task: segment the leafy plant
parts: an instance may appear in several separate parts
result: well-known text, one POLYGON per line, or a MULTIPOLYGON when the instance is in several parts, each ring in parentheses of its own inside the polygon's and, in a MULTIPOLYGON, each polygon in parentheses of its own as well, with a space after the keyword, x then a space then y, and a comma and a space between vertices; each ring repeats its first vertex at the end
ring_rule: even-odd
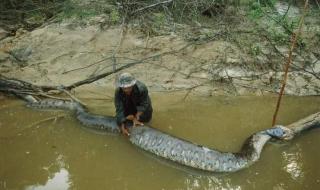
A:
POLYGON ((257 44, 253 45, 251 45, 250 50, 251 51, 249 51, 251 55, 257 56, 261 54, 262 50, 261 52, 261 47, 257 44))
POLYGON ((120 20, 120 14, 118 10, 114 8, 111 10, 110 17, 110 19, 112 23, 118 23, 120 20))
POLYGON ((95 16, 99 14, 100 14, 99 10, 94 7, 82 5, 77 3, 75 3, 71 0, 66 0, 64 3, 62 10, 58 16, 57 15, 58 20, 61 20, 71 18, 83 19, 95 16))
POLYGON ((250 5, 249 13, 249 17, 252 19, 257 19, 263 16, 263 11, 261 6, 259 2, 252 2, 250 5))

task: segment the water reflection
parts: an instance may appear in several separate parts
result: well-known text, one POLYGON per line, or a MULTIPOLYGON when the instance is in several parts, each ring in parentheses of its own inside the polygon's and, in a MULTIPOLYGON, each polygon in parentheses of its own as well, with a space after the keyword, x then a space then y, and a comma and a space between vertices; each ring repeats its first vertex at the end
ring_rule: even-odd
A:
POLYGON ((214 176, 193 176, 191 175, 187 178, 186 178, 184 183, 187 190, 195 190, 199 189, 204 190, 241 190, 241 186, 237 185, 232 185, 231 180, 228 178, 220 178, 220 179, 214 176))
POLYGON ((59 172, 55 173, 52 178, 49 178, 45 185, 35 185, 29 186, 25 189, 28 190, 54 190, 58 189, 61 190, 65 190, 69 189, 70 185, 69 180, 69 173, 65 168, 61 168, 59 172))
POLYGON ((282 153, 283 159, 286 165, 284 167, 285 171, 290 174, 291 178, 295 180, 297 180, 304 177, 303 166, 302 156, 300 147, 298 147, 298 148, 295 152, 291 153, 285 152, 282 153))

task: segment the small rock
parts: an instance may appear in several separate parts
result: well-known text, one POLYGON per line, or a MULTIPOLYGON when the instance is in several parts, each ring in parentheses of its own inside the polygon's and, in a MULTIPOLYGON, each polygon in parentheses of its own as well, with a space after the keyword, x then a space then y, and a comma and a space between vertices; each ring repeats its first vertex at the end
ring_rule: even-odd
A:
POLYGON ((19 61, 23 62, 27 61, 32 53, 32 49, 30 46, 26 48, 21 48, 12 50, 11 53, 12 56, 19 61))

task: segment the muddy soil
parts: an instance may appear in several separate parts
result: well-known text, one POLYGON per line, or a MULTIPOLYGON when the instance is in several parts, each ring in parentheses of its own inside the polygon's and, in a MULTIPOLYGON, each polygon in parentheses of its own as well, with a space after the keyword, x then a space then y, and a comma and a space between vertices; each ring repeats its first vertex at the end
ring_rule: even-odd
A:
MULTIPOLYGON (((147 35, 134 27, 112 26, 101 28, 101 24, 107 19, 103 16, 96 16, 89 19, 85 25, 69 20, 58 23, 47 24, 30 32, 22 29, 17 31, 15 36, 5 37, 0 42, 0 73, 5 76, 17 78, 40 85, 67 85, 120 67, 127 64, 137 62, 139 63, 121 72, 130 72, 139 80, 144 81, 151 92, 158 91, 168 92, 173 91, 183 91, 187 94, 210 96, 215 95, 240 95, 247 94, 262 95, 266 93, 278 93, 283 75, 282 67, 287 59, 283 57, 275 56, 276 52, 286 56, 290 47, 279 44, 269 46, 267 39, 257 36, 260 32, 251 30, 254 25, 245 21, 236 25, 232 35, 226 34, 224 30, 217 26, 197 28, 185 25, 176 25, 179 30, 160 35, 147 35), (239 42, 247 39, 254 41, 257 46, 250 45, 249 52, 239 42), (185 34, 191 34, 198 39, 187 38, 185 34), (260 54, 254 55, 255 50, 259 50, 260 54), (266 66, 274 64, 278 64, 274 67, 266 66)), ((288 81, 285 94, 302 96, 309 95, 320 95, 320 80, 319 75, 320 71, 319 48, 312 51, 306 51, 302 53, 295 53, 293 62, 296 69, 290 69, 288 81), (306 61, 313 63, 307 65, 306 61)), ((115 73, 88 85, 84 85, 80 89, 90 91, 105 89, 109 92, 114 89, 114 81, 119 73, 115 73)), ((314 36, 307 32, 306 38, 310 39, 314 36)), ((6 34, 0 30, 0 34, 6 34)))

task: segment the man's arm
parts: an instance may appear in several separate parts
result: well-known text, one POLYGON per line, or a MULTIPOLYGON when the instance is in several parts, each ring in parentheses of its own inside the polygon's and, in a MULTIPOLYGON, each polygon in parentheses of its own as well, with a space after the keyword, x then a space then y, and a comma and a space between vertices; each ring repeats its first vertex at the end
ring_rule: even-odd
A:
POLYGON ((119 87, 118 89, 116 89, 114 98, 114 102, 116 110, 116 118, 118 126, 119 126, 123 123, 124 123, 126 119, 124 113, 124 108, 123 104, 121 100, 120 91, 119 87))
POLYGON ((147 110, 151 103, 148 93, 148 91, 147 87, 143 84, 141 84, 139 89, 140 91, 140 98, 139 96, 140 101, 138 106, 137 107, 137 113, 136 117, 137 115, 139 116, 147 110))

